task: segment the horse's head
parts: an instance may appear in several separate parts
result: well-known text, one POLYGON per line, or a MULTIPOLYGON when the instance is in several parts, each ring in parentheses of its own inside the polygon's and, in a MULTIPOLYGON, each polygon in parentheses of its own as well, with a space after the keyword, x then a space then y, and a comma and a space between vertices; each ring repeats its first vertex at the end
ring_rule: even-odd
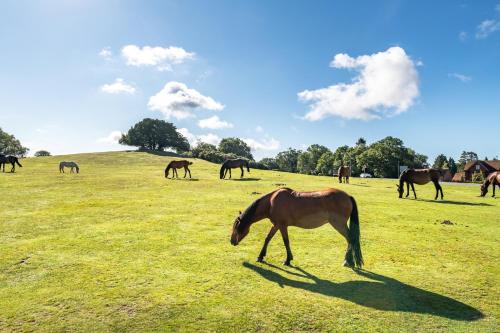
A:
POLYGON ((404 191, 403 185, 400 185, 396 184, 397 189, 399 196, 399 198, 402 198, 404 191))
POLYGON ((240 214, 235 220, 233 226, 231 238, 231 244, 235 246, 249 233, 250 225, 248 224, 242 223, 241 216, 241 211, 240 214))
POLYGON ((479 196, 484 197, 487 193, 488 191, 488 187, 484 185, 486 184, 482 184, 480 188, 481 192, 481 195, 479 196))
POLYGON ((192 165, 194 163, 192 162, 188 162, 189 165, 192 165))

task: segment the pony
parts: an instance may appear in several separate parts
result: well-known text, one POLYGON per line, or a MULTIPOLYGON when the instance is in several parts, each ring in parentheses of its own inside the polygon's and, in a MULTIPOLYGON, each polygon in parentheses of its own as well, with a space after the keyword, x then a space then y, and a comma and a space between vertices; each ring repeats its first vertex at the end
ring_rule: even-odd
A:
POLYGON ((338 170, 338 175, 339 183, 342 183, 342 178, 345 178, 345 183, 349 184, 349 178, 351 173, 351 169, 349 166, 345 166, 341 165, 338 170))
POLYGON ((293 226, 306 229, 313 229, 329 223, 344 237, 348 244, 345 255, 344 266, 362 268, 363 260, 360 243, 360 232, 358 211, 355 199, 343 191, 331 188, 310 192, 298 192, 288 188, 280 188, 263 196, 255 201, 242 213, 234 220, 230 242, 235 246, 239 244, 249 232, 251 225, 266 218, 271 221, 272 225, 257 259, 261 263, 266 255, 268 244, 279 229, 283 239, 287 255, 284 264, 288 266, 293 259, 288 234, 288 227, 293 226), (349 218, 349 226, 346 225, 349 218))
POLYGON ((226 160, 222 165, 220 171, 220 179, 224 179, 226 177, 228 170, 230 175, 229 177, 231 180, 231 169, 234 168, 240 168, 241 170, 241 174, 240 178, 244 177, 244 171, 243 167, 245 166, 246 167, 248 172, 250 172, 249 165, 248 161, 244 159, 229 159, 231 160, 226 160))
POLYGON ((175 175, 178 179, 179 177, 177 171, 177 169, 182 168, 184 168, 185 171, 184 178, 186 178, 186 174, 189 173, 189 178, 191 178, 191 174, 190 170, 188 166, 193 164, 193 163, 186 160, 175 161, 175 160, 170 162, 167 166, 165 170, 165 178, 168 178, 168 175, 171 168, 172 170, 172 179, 173 179, 175 175))
POLYGON ((61 161, 59 164, 59 169, 60 173, 64 173, 64 168, 67 167, 71 168, 70 171, 70 173, 74 173, 75 168, 76 169, 76 173, 79 173, 79 167, 77 163, 72 161, 61 161))
POLYGON ((11 155, 5 156, 7 155, 0 154, 0 169, 1 167, 4 173, 5 171, 5 165, 6 163, 10 163, 12 167, 10 173, 15 172, 15 168, 16 164, 20 167, 22 167, 22 166, 19 162, 18 158, 15 156, 11 155))
POLYGON ((441 186, 439 183, 439 179, 441 174, 440 171, 441 170, 428 168, 426 169, 414 169, 410 168, 402 172, 399 179, 399 185, 396 184, 399 195, 401 199, 404 192, 404 182, 407 186, 407 192, 406 197, 410 196, 409 195, 409 190, 410 184, 415 197, 413 198, 417 199, 416 193, 414 188, 414 184, 423 185, 433 181, 436 190, 436 194, 434 200, 438 199, 439 191, 441 195, 441 199, 443 199, 443 191, 441 186))
POLYGON ((500 171, 496 171, 488 175, 483 183, 480 188, 481 190, 481 197, 484 197, 488 191, 488 188, 491 183, 493 191, 492 197, 495 197, 495 186, 499 186, 500 188, 500 171))

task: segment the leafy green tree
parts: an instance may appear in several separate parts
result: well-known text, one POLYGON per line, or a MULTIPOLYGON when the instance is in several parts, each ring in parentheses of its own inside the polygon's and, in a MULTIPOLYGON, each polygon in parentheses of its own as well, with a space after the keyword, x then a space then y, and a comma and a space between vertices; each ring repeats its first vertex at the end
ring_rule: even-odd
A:
POLYGON ((458 161, 457 166, 458 171, 463 171, 465 166, 467 162, 475 160, 478 160, 478 156, 475 152, 469 151, 471 152, 463 151, 458 161))
POLYGON ((50 152, 49 152, 45 150, 42 150, 35 152, 34 156, 37 157, 51 156, 50 152))
POLYGON ((246 158, 253 161, 253 156, 251 153, 251 149, 245 142, 238 138, 231 137, 222 139, 219 145, 218 149, 222 152, 228 154, 234 154, 238 156, 246 158))
POLYGON ((318 174, 332 176, 336 171, 334 166, 335 158, 334 154, 330 151, 327 151, 320 157, 317 163, 316 167, 316 171, 318 174))
POLYGON ((119 141, 120 144, 153 150, 163 150, 166 148, 171 148, 179 152, 189 151, 190 146, 186 138, 181 133, 177 132, 176 128, 172 123, 156 119, 146 118, 137 123, 125 134, 123 134, 119 141))
POLYGON ((297 171, 300 173, 307 174, 311 174, 313 170, 314 171, 316 166, 313 160, 312 154, 310 152, 306 151, 300 153, 297 160, 297 171))
POLYGON ((433 168, 442 169, 445 163, 448 164, 447 161, 448 161, 447 157, 443 154, 439 154, 435 159, 435 160, 432 166, 433 168))
POLYGON ((0 153, 8 155, 15 155, 23 157, 28 153, 29 149, 23 146, 22 145, 19 140, 14 137, 14 135, 9 134, 5 132, 0 128, 0 153))
POLYGON ((278 153, 275 159, 280 171, 281 170, 291 172, 297 172, 297 169, 298 157, 301 153, 301 151, 290 148, 288 150, 278 153))
POLYGON ((215 145, 203 142, 199 142, 192 150, 192 153, 193 157, 199 157, 200 155, 201 154, 209 152, 217 152, 217 148, 215 145))
POLYGON ((450 157, 448 160, 447 165, 448 163, 448 167, 451 173, 454 174, 456 173, 458 169, 454 159, 450 157))
POLYGON ((275 158, 271 158, 267 157, 260 160, 259 163, 265 166, 266 166, 266 168, 270 170, 274 170, 279 169, 279 167, 277 163, 275 158))

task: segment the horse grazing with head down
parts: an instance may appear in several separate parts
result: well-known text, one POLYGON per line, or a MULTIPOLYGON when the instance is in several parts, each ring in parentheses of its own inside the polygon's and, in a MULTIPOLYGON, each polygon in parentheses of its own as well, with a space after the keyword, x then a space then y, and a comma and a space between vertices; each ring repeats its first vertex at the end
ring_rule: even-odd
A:
POLYGON ((248 172, 250 172, 249 165, 248 161, 244 159, 229 159, 231 160, 226 160, 222 165, 220 171, 220 179, 224 179, 226 177, 228 170, 229 172, 229 178, 231 178, 231 169, 234 168, 240 168, 241 170, 241 174, 240 178, 244 177, 244 171, 243 167, 246 167, 248 172))
POLYGON ((407 169, 401 173, 399 180, 399 185, 396 185, 399 193, 399 198, 402 198, 404 191, 404 182, 407 186, 407 192, 406 197, 410 196, 409 195, 409 190, 410 184, 414 194, 414 198, 417 199, 416 193, 414 188, 414 184, 423 185, 433 181, 436 190, 435 201, 438 197, 439 191, 441 194, 441 199, 443 199, 443 191, 441 186, 439 183, 439 179, 441 174, 440 170, 427 168, 428 169, 407 169))
POLYGON ((70 173, 74 173, 76 169, 76 172, 78 175, 79 171, 79 167, 77 163, 72 161, 61 161, 59 164, 59 169, 60 173, 65 173, 64 170, 65 167, 69 167, 70 169, 70 173))
POLYGON ((308 229, 317 228, 329 222, 346 240, 348 245, 345 255, 344 266, 353 267, 362 267, 363 261, 360 244, 360 230, 357 206, 354 198, 341 190, 329 189, 311 192, 298 192, 288 188, 281 188, 265 195, 255 201, 242 213, 234 221, 231 238, 231 244, 237 246, 249 232, 251 225, 265 218, 270 219, 272 226, 256 261, 262 262, 267 253, 267 246, 277 231, 281 233, 286 249, 287 256, 284 264, 289 266, 293 256, 290 247, 288 235, 288 227, 293 226, 308 229), (349 227, 346 223, 350 219, 349 227))
POLYGON ((15 172, 15 168, 16 164, 20 167, 22 167, 22 166, 19 162, 18 158, 15 156, 10 155, 8 156, 1 154, 0 155, 0 169, 1 167, 4 173, 5 171, 5 165, 6 163, 10 163, 12 167, 10 173, 15 172))
POLYGON ((487 194, 489 185, 491 184, 492 186, 493 191, 492 197, 495 197, 495 186, 499 186, 500 188, 500 171, 496 171, 488 175, 485 180, 481 186, 481 196, 483 197, 487 194))
POLYGON ((191 178, 191 174, 190 170, 188 166, 193 164, 193 163, 186 160, 181 160, 177 161, 171 161, 167 166, 165 170, 165 178, 168 178, 169 172, 171 168, 172 170, 172 180, 175 176, 179 178, 177 171, 177 169, 184 168, 185 172, 184 177, 182 178, 186 178, 187 173, 189 173, 189 178, 191 178))
POLYGON ((345 166, 341 165, 338 170, 338 175, 339 183, 342 183, 342 178, 344 178, 345 182, 345 183, 349 183, 349 178, 351 173, 351 169, 349 166, 345 166))

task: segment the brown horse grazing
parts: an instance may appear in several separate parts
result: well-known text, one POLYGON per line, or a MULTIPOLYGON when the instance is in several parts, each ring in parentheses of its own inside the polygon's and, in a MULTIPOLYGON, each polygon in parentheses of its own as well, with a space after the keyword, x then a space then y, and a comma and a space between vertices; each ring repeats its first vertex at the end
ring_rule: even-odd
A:
POLYGON ((348 166, 340 166, 338 170, 338 173, 339 183, 342 183, 342 178, 345 178, 345 183, 349 183, 349 179, 351 172, 351 168, 348 166))
POLYGON ((2 154, 0 154, 0 168, 4 169, 3 170, 4 173, 5 171, 5 165, 6 163, 10 163, 12 167, 10 173, 15 172, 15 167, 16 163, 19 167, 23 167, 22 166, 19 162, 17 157, 12 155, 6 156, 2 154))
POLYGON ((178 161, 171 161, 167 166, 165 170, 165 178, 168 178, 169 173, 170 169, 174 169, 172 171, 172 180, 175 176, 179 178, 177 171, 177 169, 184 168, 185 172, 184 177, 182 178, 186 178, 186 174, 189 173, 189 178, 191 178, 191 174, 190 170, 188 166, 193 164, 193 163, 186 160, 182 160, 178 161))
POLYGON ((329 222, 346 240, 348 245, 345 255, 344 266, 353 267, 362 267, 363 261, 360 244, 360 232, 357 206, 354 198, 341 190, 329 189, 311 192, 297 192, 288 188, 281 188, 265 195, 255 201, 242 213, 236 218, 233 226, 231 238, 231 244, 236 246, 248 233, 252 224, 266 218, 270 219, 272 226, 256 261, 262 262, 266 254, 268 244, 279 229, 286 248, 287 256, 284 264, 289 266, 293 256, 290 247, 287 228, 293 226, 308 229, 317 228, 329 222), (349 228, 346 223, 350 217, 349 228))
POLYGON ((443 192, 442 188, 439 183, 440 170, 436 169, 429 169, 407 169, 401 173, 399 180, 399 185, 396 185, 399 193, 399 198, 402 198, 404 191, 404 182, 407 186, 407 192, 406 197, 410 196, 409 195, 409 186, 411 185, 414 194, 414 198, 417 199, 416 193, 414 188, 414 184, 424 185, 432 181, 436 189, 436 195, 434 201, 438 198, 439 191, 441 194, 441 199, 443 199, 443 192))
POLYGON ((220 179, 224 179, 226 177, 228 170, 229 172, 229 178, 231 178, 231 169, 234 168, 240 168, 241 170, 241 174, 240 178, 244 177, 244 171, 243 167, 246 167, 248 172, 250 172, 249 165, 248 161, 244 159, 229 159, 231 160, 226 160, 222 165, 220 171, 220 179))
POLYGON ((500 188, 500 171, 496 171, 488 175, 486 179, 482 185, 481 186, 481 196, 484 197, 488 191, 488 188, 491 183, 493 191, 492 197, 495 197, 495 186, 499 186, 500 188))

